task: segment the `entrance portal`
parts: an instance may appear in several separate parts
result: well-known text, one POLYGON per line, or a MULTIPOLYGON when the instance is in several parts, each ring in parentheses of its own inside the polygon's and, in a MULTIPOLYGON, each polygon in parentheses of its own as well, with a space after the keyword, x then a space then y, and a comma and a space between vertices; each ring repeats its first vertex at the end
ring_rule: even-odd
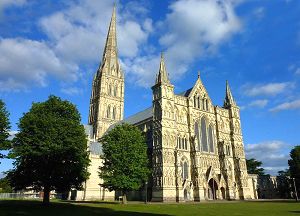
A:
POLYGON ((218 190, 218 186, 216 182, 213 178, 211 178, 208 183, 209 188, 208 189, 208 198, 213 200, 217 199, 216 192, 218 190))
POLYGON ((221 191, 222 199, 226 199, 225 192, 225 188, 223 187, 221 187, 221 191))

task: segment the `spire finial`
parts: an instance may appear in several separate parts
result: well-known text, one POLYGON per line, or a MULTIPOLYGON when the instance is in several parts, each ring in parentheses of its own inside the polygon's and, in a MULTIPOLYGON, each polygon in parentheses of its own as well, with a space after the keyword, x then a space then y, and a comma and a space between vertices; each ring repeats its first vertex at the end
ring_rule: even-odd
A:
POLYGON ((200 79, 200 70, 198 70, 198 79, 200 79))
POLYGON ((164 59, 164 54, 165 53, 161 52, 160 65, 158 74, 156 83, 167 83, 169 84, 170 82, 168 76, 168 75, 165 64, 164 59))
POLYGON ((109 65, 109 66, 113 66, 113 64, 115 68, 117 68, 119 64, 118 61, 117 42, 116 31, 116 2, 114 2, 114 4, 111 19, 107 36, 103 54, 102 63, 103 65, 105 61, 110 62, 109 65))

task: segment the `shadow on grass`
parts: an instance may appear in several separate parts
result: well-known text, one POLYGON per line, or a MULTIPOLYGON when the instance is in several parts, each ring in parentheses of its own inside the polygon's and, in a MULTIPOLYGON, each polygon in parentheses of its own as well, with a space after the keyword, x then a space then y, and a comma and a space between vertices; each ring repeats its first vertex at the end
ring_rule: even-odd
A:
POLYGON ((99 202, 95 202, 95 204, 99 204, 101 205, 94 206, 77 205, 70 203, 53 202, 48 206, 43 206, 42 202, 38 201, 16 200, 0 200, 0 215, 3 216, 51 216, 58 216, 62 215, 66 216, 70 215, 75 216, 97 216, 101 215, 110 216, 115 216, 119 215, 126 216, 150 216, 163 215, 161 214, 149 213, 126 211, 126 206, 122 205, 117 209, 113 209, 108 206, 104 206, 99 202), (123 209, 119 208, 125 208, 123 209))
POLYGON ((300 211, 288 211, 292 213, 300 214, 300 211))
POLYGON ((59 202, 66 203, 82 204, 120 204, 120 202, 117 202, 111 201, 112 202, 108 201, 76 201, 66 200, 64 200, 59 202))

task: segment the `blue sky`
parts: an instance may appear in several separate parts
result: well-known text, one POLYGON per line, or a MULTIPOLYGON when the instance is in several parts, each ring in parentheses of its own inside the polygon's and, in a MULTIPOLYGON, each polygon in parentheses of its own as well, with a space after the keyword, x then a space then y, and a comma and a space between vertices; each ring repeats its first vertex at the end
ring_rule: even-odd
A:
MULTIPOLYGON (((165 51, 166 65, 176 92, 180 92, 193 86, 197 78, 197 71, 201 70, 201 78, 214 104, 222 106, 225 92, 225 81, 228 79, 234 96, 241 109, 242 127, 247 158, 254 157, 262 161, 268 173, 274 174, 279 170, 287 167, 288 154, 292 147, 299 144, 300 96, 300 0, 229 0, 219 1, 215 0, 131 1, 117 1, 118 37, 119 53, 126 80, 125 91, 125 117, 151 105, 152 96, 150 87, 154 84, 154 77, 158 70, 160 51, 165 51)), ((82 123, 87 124, 87 119, 92 77, 100 62, 113 4, 112 0, 71 0, 67 1, 35 0, 1 0, 0 5, 0 98, 4 100, 11 115, 12 131, 18 131, 17 122, 24 112, 28 111, 32 102, 44 101, 51 93, 76 104, 82 116, 82 123)), ((12 168, 11 161, 5 159, 0 166, 0 172, 12 168)))

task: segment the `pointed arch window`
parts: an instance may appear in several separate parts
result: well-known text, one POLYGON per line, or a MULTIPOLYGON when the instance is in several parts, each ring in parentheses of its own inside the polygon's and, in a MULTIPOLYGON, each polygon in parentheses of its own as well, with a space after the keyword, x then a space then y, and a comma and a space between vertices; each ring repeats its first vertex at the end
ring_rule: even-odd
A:
POLYGON ((200 108, 200 97, 198 95, 197 100, 197 108, 200 108))
POLYGON ((114 88, 114 95, 116 98, 117 94, 117 85, 115 85, 114 88))
POLYGON ((206 122, 204 118, 202 118, 201 121, 201 141, 202 151, 208 152, 208 148, 207 135, 207 131, 206 122))
POLYGON ((116 109, 117 108, 113 107, 112 112, 112 118, 115 119, 116 119, 116 109))
POLYGON ((200 151, 200 138, 199 129, 199 125, 197 121, 195 122, 194 131, 197 144, 196 142, 195 145, 195 150, 196 148, 196 143, 197 145, 197 150, 200 151))
POLYGON ((109 118, 110 118, 111 109, 110 105, 108 105, 107 110, 106 117, 109 118))
POLYGON ((208 100, 206 98, 205 102, 207 112, 208 110, 208 100))
POLYGON ((183 180, 188 179, 189 170, 188 169, 188 163, 185 161, 181 163, 182 168, 182 172, 181 175, 183 180))
POLYGON ((108 94, 112 96, 112 86, 113 85, 109 84, 108 89, 108 94))
POLYGON ((214 153, 214 142, 213 129, 212 125, 210 125, 208 130, 209 136, 209 151, 212 153, 214 153))

